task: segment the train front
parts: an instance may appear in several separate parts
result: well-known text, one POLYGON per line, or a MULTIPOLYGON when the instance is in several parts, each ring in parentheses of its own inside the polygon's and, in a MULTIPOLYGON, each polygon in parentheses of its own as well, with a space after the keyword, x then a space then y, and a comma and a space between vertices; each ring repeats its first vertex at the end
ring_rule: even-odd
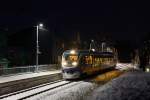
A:
POLYGON ((68 50, 64 52, 62 56, 62 70, 63 78, 66 79, 72 79, 79 78, 81 73, 79 72, 81 72, 79 66, 79 55, 77 51, 73 50, 68 50))

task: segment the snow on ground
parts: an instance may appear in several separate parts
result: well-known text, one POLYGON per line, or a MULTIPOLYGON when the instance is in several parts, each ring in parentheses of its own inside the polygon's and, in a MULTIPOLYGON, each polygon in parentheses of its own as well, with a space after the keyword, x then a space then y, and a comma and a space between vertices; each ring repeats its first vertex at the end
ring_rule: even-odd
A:
POLYGON ((139 69, 139 65, 138 64, 126 63, 117 63, 116 65, 116 69, 123 70, 135 69, 139 69))
POLYGON ((31 73, 26 73, 18 74, 10 76, 0 76, 0 83, 3 83, 13 81, 24 79, 35 77, 46 75, 53 74, 61 73, 61 70, 56 70, 54 71, 47 71, 43 72, 31 73))
MULTIPOLYGON (((150 100, 150 73, 145 73, 141 71, 133 71, 132 69, 132 72, 128 72, 115 79, 114 79, 107 83, 103 85, 102 84, 98 85, 94 83, 85 81, 82 81, 76 82, 72 84, 68 84, 67 86, 63 86, 40 94, 33 97, 26 99, 29 100, 136 100, 134 99, 141 100, 150 100)), ((120 68, 126 68, 132 67, 132 64, 119 64, 117 65, 121 67, 120 68)))
POLYGON ((77 83, 74 85, 70 85, 72 86, 66 87, 66 86, 55 89, 47 92, 43 94, 38 95, 34 97, 32 97, 26 100, 83 100, 86 96, 86 94, 87 96, 89 92, 90 93, 97 85, 93 83, 89 82, 88 82, 81 81, 77 83))
MULTIPOLYGON (((113 87, 114 87, 118 86, 118 84, 126 79, 127 78, 122 78, 124 76, 121 76, 121 77, 122 80, 120 81, 117 79, 120 79, 120 78, 115 79, 107 84, 102 86, 102 84, 99 85, 99 88, 98 87, 98 85, 94 83, 81 81, 80 83, 77 83, 77 85, 75 85, 67 87, 65 86, 66 87, 61 87, 48 92, 44 93, 41 94, 27 99, 28 100, 88 100, 86 99, 91 100, 115 100, 117 97, 115 99, 107 99, 112 97, 113 97, 115 93, 112 92, 117 92, 109 89, 111 88, 109 86, 113 85, 113 87), (102 93, 99 93, 99 89, 102 90, 102 93), (104 94, 103 92, 105 89, 106 93, 104 94), (116 85, 117 86, 114 86, 114 82, 116 85), (113 94, 112 95, 107 95, 109 94, 113 94), (114 81, 116 80, 118 80, 118 81, 114 81), (103 99, 98 99, 101 98, 103 99), (106 99, 105 97, 106 96, 106 99), (108 96, 108 98, 107 97, 108 96)), ((132 67, 133 69, 132 64, 128 63, 130 64, 120 64, 118 65, 122 67, 120 68, 124 68, 127 69, 131 67, 131 69, 132 67)), ((127 84, 131 84, 130 83, 130 80, 129 83, 128 82, 128 78, 127 80, 127 84)), ((118 90, 117 91, 120 91, 120 89, 116 88, 114 88, 118 90)), ((121 98, 117 99, 120 100, 120 99, 121 98)), ((133 81, 132 83, 134 84, 133 81)), ((122 88, 121 85, 120 87, 122 88)), ((132 74, 131 75, 132 77, 132 74)))
POLYGON ((134 71, 136 72, 129 72, 115 79, 114 79, 106 84, 100 87, 95 90, 94 91, 91 95, 90 95, 84 100, 150 100, 150 73, 147 73, 139 71, 138 72, 134 71))

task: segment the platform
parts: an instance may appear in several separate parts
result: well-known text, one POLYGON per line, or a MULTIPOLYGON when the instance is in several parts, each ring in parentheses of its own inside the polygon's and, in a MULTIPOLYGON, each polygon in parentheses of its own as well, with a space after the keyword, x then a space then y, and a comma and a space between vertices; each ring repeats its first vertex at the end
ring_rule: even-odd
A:
POLYGON ((54 81, 61 79, 61 70, 55 70, 53 71, 38 72, 34 73, 30 72, 31 73, 26 73, 16 74, 4 76, 0 76, 0 95, 9 94, 7 93, 15 92, 20 90, 29 88, 42 84, 54 81))

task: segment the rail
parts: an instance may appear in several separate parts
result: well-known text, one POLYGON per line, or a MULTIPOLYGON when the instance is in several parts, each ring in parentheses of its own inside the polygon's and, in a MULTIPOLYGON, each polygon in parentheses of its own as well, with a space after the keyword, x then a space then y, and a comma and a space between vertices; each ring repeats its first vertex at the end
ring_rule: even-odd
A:
POLYGON ((70 85, 71 86, 76 85, 81 83, 75 82, 65 81, 61 80, 63 81, 59 80, 61 81, 55 81, 57 82, 50 83, 43 85, 31 88, 31 89, 22 90, 17 92, 12 93, 5 95, 0 96, 0 99, 3 100, 11 100, 13 98, 15 100, 22 100, 27 99, 36 95, 50 91, 57 88, 70 85))
POLYGON ((0 96, 0 99, 6 98, 11 96, 19 94, 25 92, 33 90, 39 88, 49 85, 63 81, 64 80, 58 80, 53 82, 52 82, 40 85, 26 89, 25 89, 18 91, 7 94, 3 95, 0 96))
MULTIPOLYGON (((23 66, 8 68, 0 68, 0 75, 4 75, 15 74, 21 73, 32 72, 36 72, 36 65, 31 65, 29 66, 23 66)), ((56 64, 48 64, 46 65, 39 65, 38 67, 38 71, 48 71, 55 70, 60 68, 60 66, 56 64)))

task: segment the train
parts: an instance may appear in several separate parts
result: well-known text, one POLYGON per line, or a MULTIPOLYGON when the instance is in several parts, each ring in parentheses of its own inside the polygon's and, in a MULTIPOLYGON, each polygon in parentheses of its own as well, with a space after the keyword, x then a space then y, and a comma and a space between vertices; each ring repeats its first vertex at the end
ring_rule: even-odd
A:
POLYGON ((62 69, 62 75, 64 79, 74 79, 81 78, 83 76, 91 75, 97 72, 99 72, 103 71, 107 69, 115 68, 117 62, 116 59, 115 54, 112 52, 103 52, 87 50, 67 50, 63 52, 62 57, 61 65, 62 69))

